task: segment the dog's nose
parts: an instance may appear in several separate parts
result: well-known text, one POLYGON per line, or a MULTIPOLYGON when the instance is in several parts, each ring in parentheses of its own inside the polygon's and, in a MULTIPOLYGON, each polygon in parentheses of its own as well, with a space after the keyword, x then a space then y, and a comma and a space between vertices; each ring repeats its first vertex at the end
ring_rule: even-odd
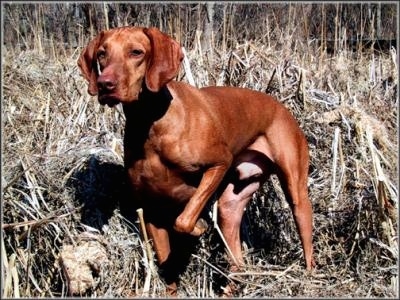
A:
POLYGON ((104 77, 100 76, 97 81, 97 85, 99 89, 99 90, 106 91, 111 91, 115 89, 117 85, 117 81, 109 77, 104 77))

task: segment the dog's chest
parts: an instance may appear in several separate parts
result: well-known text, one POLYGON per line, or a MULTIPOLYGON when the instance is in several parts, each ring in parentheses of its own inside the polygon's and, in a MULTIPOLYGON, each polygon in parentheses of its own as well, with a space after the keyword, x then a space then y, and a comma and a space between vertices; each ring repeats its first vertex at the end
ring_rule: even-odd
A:
POLYGON ((188 170, 173 164, 164 157, 164 158, 153 151, 145 153, 145 157, 134 162, 128 170, 131 182, 136 190, 152 195, 173 199, 179 202, 185 202, 192 196, 200 180, 200 173, 195 170, 188 170))
POLYGON ((210 142, 210 137, 206 138, 211 130, 201 125, 199 120, 192 121, 190 126, 182 121, 189 117, 172 106, 163 117, 153 122, 133 122, 142 116, 135 115, 136 119, 130 118, 126 128, 124 141, 125 151, 125 165, 128 170, 131 182, 136 190, 181 201, 186 201, 192 196, 200 181, 204 167, 208 163, 210 147, 205 147, 205 141, 210 142))

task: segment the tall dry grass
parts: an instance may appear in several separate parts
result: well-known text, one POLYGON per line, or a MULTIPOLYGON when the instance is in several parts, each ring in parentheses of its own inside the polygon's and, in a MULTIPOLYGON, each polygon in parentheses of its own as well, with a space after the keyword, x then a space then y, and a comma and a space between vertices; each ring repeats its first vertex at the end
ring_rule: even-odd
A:
MULTIPOLYGON (((259 191, 245 213, 242 229, 243 245, 247 267, 245 273, 231 274, 226 270, 226 258, 222 243, 213 227, 195 244, 186 269, 181 276, 180 297, 216 297, 223 282, 235 279, 241 287, 238 297, 398 297, 398 164, 397 111, 398 53, 394 48, 384 52, 360 46, 353 50, 347 43, 354 6, 342 4, 333 6, 336 16, 324 5, 270 5, 267 12, 262 4, 229 4, 215 7, 214 27, 206 53, 203 39, 204 7, 193 5, 142 4, 147 10, 120 6, 116 19, 101 13, 110 7, 96 3, 89 10, 93 15, 89 23, 66 36, 60 26, 49 27, 46 4, 15 7, 8 3, 4 27, 11 36, 5 37, 2 54, 3 86, 2 211, 2 297, 66 297, 75 289, 79 295, 93 297, 164 296, 165 285, 152 267, 135 211, 130 211, 122 165, 123 158, 122 143, 124 118, 120 107, 113 109, 101 107, 86 91, 86 83, 80 75, 76 62, 82 48, 99 27, 129 24, 156 25, 180 40, 186 51, 186 64, 177 78, 201 87, 210 84, 242 86, 274 94, 297 118, 308 139, 311 159, 309 190, 314 209, 316 271, 310 276, 304 273, 301 249, 290 210, 274 177, 259 191), (334 32, 334 53, 329 55, 325 41, 330 39, 328 32, 334 32), (243 25, 255 16, 261 20, 251 28, 243 25), (320 18, 322 26, 317 30, 309 24, 320 18), (14 31, 21 19, 26 26, 25 30, 14 31), (19 38, 14 48, 7 42, 19 38), (318 17, 310 18, 310 12, 319 12, 318 17), (319 36, 314 40, 311 33, 319 36)), ((376 35, 377 25, 365 15, 362 31, 363 36, 376 35)), ((390 23, 390 15, 383 14, 381 24, 390 23)), ((211 202, 206 215, 211 218, 211 202)), ((59 10, 73 7, 60 5, 59 10)))

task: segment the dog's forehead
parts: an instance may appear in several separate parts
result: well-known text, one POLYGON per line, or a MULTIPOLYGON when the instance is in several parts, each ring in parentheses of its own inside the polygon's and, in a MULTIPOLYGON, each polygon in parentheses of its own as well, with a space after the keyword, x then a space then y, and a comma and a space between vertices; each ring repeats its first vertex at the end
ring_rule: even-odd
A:
POLYGON ((146 34, 143 32, 143 28, 139 27, 124 27, 122 28, 117 28, 105 31, 104 32, 100 42, 100 44, 117 45, 121 46, 125 44, 126 45, 137 45, 139 44, 146 48, 150 46, 150 41, 146 34))

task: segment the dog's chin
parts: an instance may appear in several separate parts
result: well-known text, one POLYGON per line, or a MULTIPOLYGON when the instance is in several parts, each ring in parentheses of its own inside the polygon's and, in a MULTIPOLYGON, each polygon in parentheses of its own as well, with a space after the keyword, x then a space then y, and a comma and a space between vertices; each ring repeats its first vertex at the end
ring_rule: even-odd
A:
POLYGON ((119 98, 114 96, 106 95, 100 95, 98 98, 99 103, 102 105, 106 105, 110 107, 113 107, 121 102, 119 98))
POLYGON ((127 104, 138 100, 139 96, 140 95, 134 95, 129 98, 126 98, 115 95, 105 94, 101 95, 101 93, 98 97, 98 100, 101 105, 108 105, 109 107, 113 107, 118 104, 120 103, 125 104, 127 104))

